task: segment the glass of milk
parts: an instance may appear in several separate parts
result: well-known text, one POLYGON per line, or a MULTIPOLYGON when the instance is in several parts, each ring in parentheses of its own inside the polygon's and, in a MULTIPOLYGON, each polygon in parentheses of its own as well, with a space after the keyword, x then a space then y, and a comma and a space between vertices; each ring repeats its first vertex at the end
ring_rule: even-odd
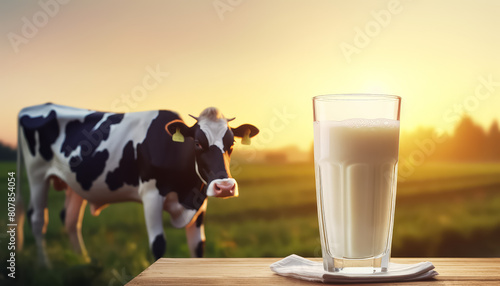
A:
POLYGON ((324 267, 326 271, 348 273, 371 273, 387 271, 391 250, 396 192, 399 140, 401 98, 393 95, 359 94, 347 94, 345 95, 321 95, 313 98, 314 120, 314 153, 318 214, 324 267))

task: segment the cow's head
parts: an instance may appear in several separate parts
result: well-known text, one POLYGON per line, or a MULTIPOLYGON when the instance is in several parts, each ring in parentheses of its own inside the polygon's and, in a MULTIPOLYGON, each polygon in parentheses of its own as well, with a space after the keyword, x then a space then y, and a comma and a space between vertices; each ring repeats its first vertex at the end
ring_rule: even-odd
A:
POLYGON ((182 120, 175 120, 167 124, 165 128, 174 141, 183 141, 185 137, 190 137, 194 139, 194 144, 196 161, 195 164, 196 171, 201 180, 207 185, 207 196, 220 197, 233 197, 238 196, 238 188, 236 180, 231 177, 229 165, 234 142, 234 137, 242 137, 242 144, 249 144, 250 138, 258 134, 259 130, 255 126, 248 124, 244 124, 236 128, 229 127, 228 122, 234 119, 227 119, 215 108, 211 107, 204 110, 199 117, 189 115, 198 121, 193 127, 188 127, 182 120))

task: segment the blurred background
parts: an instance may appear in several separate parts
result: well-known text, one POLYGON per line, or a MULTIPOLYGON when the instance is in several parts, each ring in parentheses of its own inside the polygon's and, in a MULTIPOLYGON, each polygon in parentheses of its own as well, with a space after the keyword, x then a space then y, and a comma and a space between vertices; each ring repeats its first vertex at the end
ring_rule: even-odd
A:
MULTIPOLYGON (((316 211, 312 146, 312 96, 331 93, 388 93, 402 96, 399 176, 392 256, 444 256, 449 257, 500 256, 500 82, 500 17, 500 2, 492 0, 468 1, 311 1, 296 0, 100 1, 41 0, 37 1, 1 1, 0 6, 0 95, 0 182, 7 182, 7 171, 15 171, 15 151, 17 143, 17 114, 23 107, 48 102, 103 111, 128 112, 156 109, 176 110, 190 126, 194 121, 188 114, 198 115, 206 106, 216 106, 228 117, 236 117, 232 124, 252 123, 262 130, 249 147, 236 143, 231 168, 240 186, 240 198, 226 200, 209 199, 206 221, 206 257, 282 257, 292 253, 312 257, 321 257, 316 211)), ((148 248, 142 206, 133 202, 112 205, 95 218, 87 211, 83 223, 83 236, 93 263, 87 264, 71 251, 68 238, 58 216, 64 202, 64 193, 51 191, 49 203, 50 222, 46 237, 48 251, 55 268, 49 271, 35 267, 35 244, 27 223, 25 249, 17 257, 18 284, 122 285, 137 275, 153 261, 148 248)), ((183 229, 173 229, 164 213, 167 244, 166 257, 189 257, 183 229)), ((0 280, 6 279, 7 236, 4 228, 7 223, 6 207, 0 209, 0 280)), ((26 182, 23 188, 24 200, 30 198, 26 182)))

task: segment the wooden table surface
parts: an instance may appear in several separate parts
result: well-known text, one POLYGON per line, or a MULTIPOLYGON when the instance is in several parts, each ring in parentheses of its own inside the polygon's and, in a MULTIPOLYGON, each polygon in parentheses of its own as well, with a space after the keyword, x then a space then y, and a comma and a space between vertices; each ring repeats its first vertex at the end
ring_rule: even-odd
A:
MULTIPOLYGON (((323 285, 320 283, 310 282, 279 276, 270 270, 269 265, 282 258, 161 258, 132 280, 126 285, 259 285, 323 285)), ((430 260, 439 274, 434 280, 409 282, 389 283, 370 283, 365 285, 399 285, 403 286, 421 285, 465 285, 469 286, 478 285, 500 285, 500 258, 392 258, 391 262, 411 264, 430 260)), ((321 261, 321 258, 312 258, 310 260, 321 261)))

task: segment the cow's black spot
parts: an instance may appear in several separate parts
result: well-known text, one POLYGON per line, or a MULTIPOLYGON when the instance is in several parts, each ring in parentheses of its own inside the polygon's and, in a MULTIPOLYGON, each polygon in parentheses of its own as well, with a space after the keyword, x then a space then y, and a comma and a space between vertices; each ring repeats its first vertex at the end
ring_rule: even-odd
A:
POLYGON ((205 133, 200 129, 199 128, 195 128, 194 135, 195 133, 195 141, 199 143, 202 147, 202 149, 198 151, 200 151, 205 150, 209 148, 209 143, 208 138, 207 138, 205 133))
POLYGON ((223 156, 221 156, 221 151, 218 146, 212 145, 204 152, 199 156, 198 161, 198 169, 201 176, 208 182, 217 179, 223 179, 228 178, 226 167, 226 163, 223 156))
POLYGON ((63 223, 65 223, 66 214, 66 210, 64 207, 60 212, 60 213, 59 215, 62 222, 63 223))
POLYGON ((104 141, 108 139, 110 131, 110 125, 117 124, 123 119, 124 114, 115 114, 108 116, 105 120, 101 122, 104 117, 105 113, 99 112, 95 112, 86 116, 82 122, 79 120, 73 120, 67 124, 65 132, 65 138, 60 151, 67 157, 75 150, 80 147, 79 153, 70 158, 70 167, 72 171, 76 173, 76 179, 80 184, 84 190, 89 190, 93 182, 104 170, 106 162, 109 157, 109 150, 96 151, 100 144, 104 141), (101 123, 97 126, 100 121, 101 123))
POLYGON ((97 127, 97 123, 101 121, 105 114, 102 112, 95 112, 86 116, 82 122, 79 120, 73 120, 66 125, 65 134, 65 138, 60 151, 67 157, 79 146, 82 148, 81 153, 92 153, 99 145, 103 141, 107 140, 109 136, 110 126, 119 123, 123 118, 124 114, 115 114, 111 115, 97 127))
POLYGON ((197 218, 196 221, 196 227, 198 227, 198 228, 203 224, 204 212, 201 212, 197 218))
POLYGON ((31 228, 32 224, 31 218, 34 211, 35 210, 31 207, 30 207, 27 212, 27 218, 29 219, 27 219, 30 226, 31 228))
POLYGON ((52 159, 53 153, 51 149, 51 145, 55 142, 59 134, 59 125, 57 121, 57 117, 56 113, 53 109, 46 117, 41 116, 37 117, 32 117, 25 115, 20 118, 20 124, 23 128, 23 132, 27 142, 30 153, 35 157, 36 151, 36 133, 38 133, 39 144, 38 149, 41 155, 44 159, 48 161, 52 159))
POLYGON ((158 234, 152 244, 152 251, 155 258, 155 260, 157 260, 162 257, 165 252, 166 248, 166 242, 164 237, 163 234, 158 234))
POLYGON ((195 253, 197 257, 203 257, 205 245, 205 241, 200 241, 197 246, 195 250, 195 253))
POLYGON ((76 173, 76 179, 81 185, 83 190, 90 190, 93 182, 103 171, 105 167, 105 163, 109 157, 109 153, 107 150, 103 150, 89 156, 85 156, 83 160, 79 160, 77 156, 72 157, 70 161, 70 167, 72 171, 76 173), (71 163, 76 161, 76 164, 71 163))
POLYGON ((124 183, 129 185, 138 186, 139 180, 139 172, 134 150, 133 141, 129 141, 125 146, 123 150, 122 156, 119 162, 119 166, 115 170, 108 172, 106 179, 108 186, 111 191, 116 190, 124 185, 124 183))
MULTIPOLYGON (((85 117, 83 123, 79 120, 75 120, 71 121, 66 125, 65 134, 65 139, 61 147, 61 151, 67 158, 79 145, 83 148, 89 148, 88 146, 97 145, 95 144, 91 144, 90 139, 94 142, 94 137, 88 138, 90 134, 93 134, 92 130, 96 125, 103 117, 104 113, 100 112, 96 112, 90 114, 85 117)), ((101 141, 97 141, 94 143, 98 143, 101 141)), ((90 149, 86 152, 92 151, 90 149)))
POLYGON ((142 182, 148 181, 152 179, 156 179, 156 186, 162 196, 166 196, 169 192, 174 191, 178 194, 179 202, 185 207, 189 209, 199 209, 206 198, 206 190, 202 189, 202 183, 195 171, 195 150, 193 138, 186 136, 183 143, 177 142, 173 142, 171 136, 165 131, 165 125, 173 120, 179 120, 180 118, 176 113, 161 110, 158 115, 151 123, 149 127, 144 141, 137 145, 137 158, 140 178, 142 182))
POLYGON ((231 132, 231 128, 228 128, 224 136, 223 137, 223 141, 224 151, 231 151, 231 148, 234 144, 234 136, 232 130, 231 132))
POLYGON ((145 162, 152 166, 157 168, 182 167, 183 162, 178 161, 176 154, 180 151, 178 147, 186 144, 178 142, 172 142, 171 137, 166 131, 165 128, 166 124, 174 120, 180 119, 178 115, 172 112, 161 110, 163 111, 159 111, 158 115, 151 123, 149 127, 144 141, 139 144, 138 148, 141 152, 144 158, 145 162))

